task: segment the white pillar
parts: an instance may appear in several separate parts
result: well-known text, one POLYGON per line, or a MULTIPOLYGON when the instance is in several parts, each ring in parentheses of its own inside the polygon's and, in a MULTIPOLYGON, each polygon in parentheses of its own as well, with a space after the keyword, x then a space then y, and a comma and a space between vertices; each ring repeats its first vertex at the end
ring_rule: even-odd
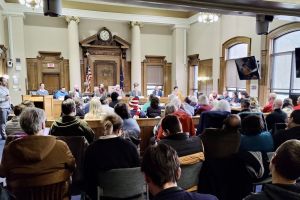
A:
POLYGON ((27 72, 25 52, 24 33, 24 13, 16 14, 7 14, 8 28, 8 35, 9 43, 8 47, 9 53, 8 58, 13 60, 13 68, 8 68, 9 82, 9 86, 11 101, 14 105, 21 103, 21 95, 26 93, 26 84, 27 72), (16 59, 20 59, 20 62, 17 67, 16 59))
POLYGON ((175 25, 173 28, 173 56, 172 63, 172 84, 173 86, 177 85, 178 86, 180 91, 182 91, 182 95, 185 96, 187 95, 187 87, 188 83, 187 76, 188 78, 187 69, 187 63, 186 58, 187 60, 186 51, 186 31, 188 27, 184 25, 182 26, 175 25))
POLYGON ((138 22, 131 22, 132 31, 132 35, 131 54, 131 87, 133 90, 133 83, 139 83, 139 89, 141 92, 141 84, 142 86, 141 79, 141 75, 142 77, 141 70, 141 35, 140 28, 141 24, 138 22))
POLYGON ((2 11, 0 11, 0 43, 1 45, 5 44, 5 39, 4 36, 5 38, 4 31, 4 20, 2 11))
POLYGON ((68 23, 68 28, 69 56, 69 60, 70 88, 72 90, 74 86, 74 85, 78 85, 81 90, 81 79, 80 60, 80 56, 79 41, 78 24, 80 21, 79 17, 70 16, 66 16, 66 20, 68 23))

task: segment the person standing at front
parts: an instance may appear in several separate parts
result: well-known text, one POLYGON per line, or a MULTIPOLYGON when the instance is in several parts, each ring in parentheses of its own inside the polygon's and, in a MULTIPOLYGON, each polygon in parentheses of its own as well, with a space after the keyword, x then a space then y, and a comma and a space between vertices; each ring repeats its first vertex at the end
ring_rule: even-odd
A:
POLYGON ((9 91, 7 87, 8 82, 6 78, 4 77, 0 77, 0 122, 1 126, 0 129, 0 133, 2 137, 2 139, 6 139, 6 135, 5 130, 7 118, 10 111, 10 98, 9 91))

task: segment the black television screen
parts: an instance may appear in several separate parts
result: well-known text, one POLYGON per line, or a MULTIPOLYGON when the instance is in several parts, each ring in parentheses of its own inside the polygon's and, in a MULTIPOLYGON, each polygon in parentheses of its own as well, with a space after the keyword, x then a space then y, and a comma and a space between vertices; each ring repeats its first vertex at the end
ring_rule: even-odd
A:
POLYGON ((295 51, 296 65, 296 78, 300 78, 300 48, 296 48, 295 51))
POLYGON ((253 80, 260 79, 260 77, 257 65, 256 60, 254 56, 250 56, 252 57, 247 57, 236 59, 235 61, 240 80, 253 80))

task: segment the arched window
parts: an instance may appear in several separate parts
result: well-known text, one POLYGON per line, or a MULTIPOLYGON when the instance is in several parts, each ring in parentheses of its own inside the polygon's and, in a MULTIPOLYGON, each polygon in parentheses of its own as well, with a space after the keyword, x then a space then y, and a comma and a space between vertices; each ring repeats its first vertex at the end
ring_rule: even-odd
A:
POLYGON ((222 56, 220 59, 220 72, 219 89, 219 93, 221 93, 225 90, 230 91, 244 91, 246 90, 249 94, 250 86, 250 81, 240 80, 238 75, 237 68, 235 63, 235 59, 250 56, 251 48, 251 38, 247 37, 239 36, 230 39, 223 43, 222 48, 222 56))
POLYGON ((297 31, 290 32, 273 39, 273 49, 271 53, 271 83, 270 88, 271 92, 276 92, 280 98, 285 98, 295 94, 300 94, 300 78, 296 78, 295 48, 300 48, 300 30, 297 31))
POLYGON ((246 89, 246 81, 244 80, 240 80, 238 75, 235 59, 245 57, 247 57, 248 53, 248 44, 244 43, 240 43, 242 44, 237 44, 227 49, 226 66, 226 82, 225 87, 227 91, 245 91, 246 89))

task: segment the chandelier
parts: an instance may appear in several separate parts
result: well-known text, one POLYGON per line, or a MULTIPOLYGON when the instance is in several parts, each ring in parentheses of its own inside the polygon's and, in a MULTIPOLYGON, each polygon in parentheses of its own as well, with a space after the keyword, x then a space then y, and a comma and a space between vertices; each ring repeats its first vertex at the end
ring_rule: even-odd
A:
POLYGON ((24 5, 28 7, 33 9, 37 9, 41 7, 43 7, 43 0, 19 0, 19 3, 22 5, 24 5))
POLYGON ((219 16, 217 14, 211 13, 200 13, 198 17, 198 22, 205 23, 210 23, 217 22, 219 20, 219 16))

